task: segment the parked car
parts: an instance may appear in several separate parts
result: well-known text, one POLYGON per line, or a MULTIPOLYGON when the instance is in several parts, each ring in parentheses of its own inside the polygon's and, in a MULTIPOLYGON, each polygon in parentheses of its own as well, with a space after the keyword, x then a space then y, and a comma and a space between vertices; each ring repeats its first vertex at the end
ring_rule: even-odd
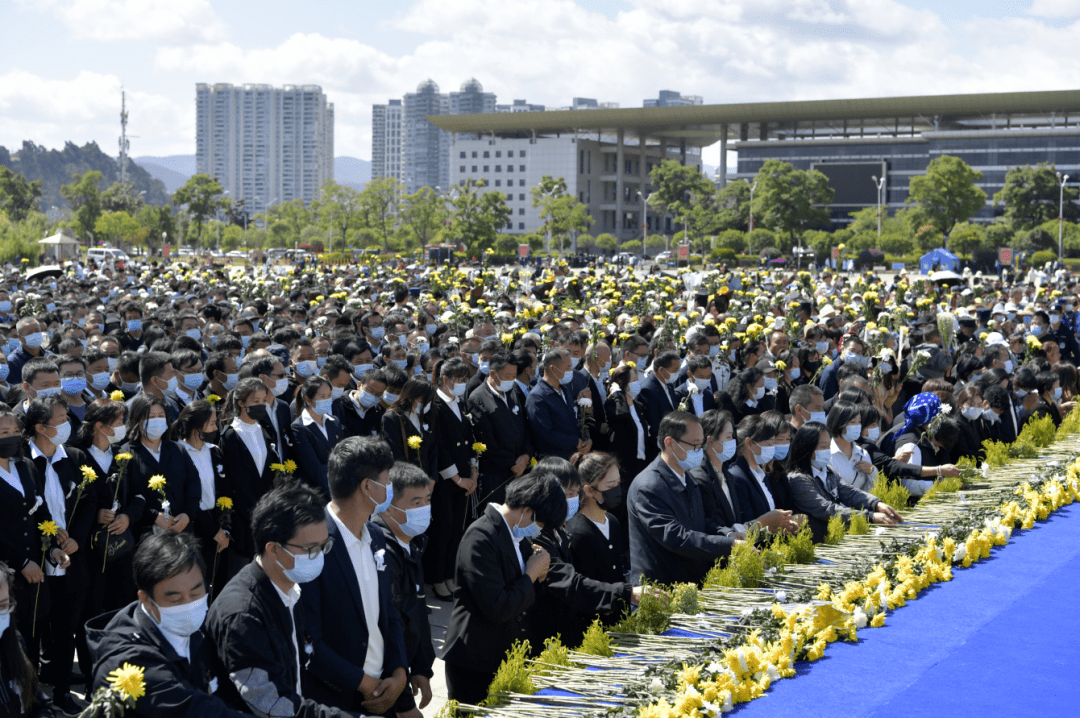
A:
POLYGON ((237 258, 244 258, 248 256, 247 253, 239 250, 233 250, 225 254, 226 257, 237 258))
POLYGON ((129 262, 130 260, 127 254, 120 249, 109 247, 100 247, 98 248, 90 248, 87 253, 87 257, 88 261, 93 261, 97 263, 116 262, 129 262))

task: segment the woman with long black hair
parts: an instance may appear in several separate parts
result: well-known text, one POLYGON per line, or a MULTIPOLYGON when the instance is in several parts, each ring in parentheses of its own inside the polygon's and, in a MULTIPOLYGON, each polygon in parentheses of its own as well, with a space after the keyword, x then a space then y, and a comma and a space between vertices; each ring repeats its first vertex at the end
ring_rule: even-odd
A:
POLYGON ((420 467, 435 481, 438 477, 438 448, 435 435, 431 430, 429 414, 436 389, 423 377, 413 377, 406 382, 399 396, 382 417, 382 435, 389 445, 396 461, 404 461, 420 467))
POLYGON ((848 524, 853 514, 861 512, 874 524, 895 525, 904 521, 895 509, 879 501, 875 496, 844 483, 829 469, 831 437, 825 425, 815 422, 806 422, 796 433, 792 441, 787 463, 788 479, 794 510, 807 515, 815 543, 824 540, 828 521, 834 515, 838 515, 848 524))
POLYGON ((327 477, 327 470, 330 453, 345 435, 342 425, 332 413, 332 389, 330 381, 324 376, 316 375, 307 378, 297 389, 293 409, 296 418, 292 424, 292 432, 299 476, 311 486, 321 491, 329 501, 330 493, 327 477))
POLYGON ((766 409, 759 404, 765 396, 765 381, 764 372, 760 369, 752 366, 735 375, 722 392, 718 394, 720 409, 730 412, 737 427, 745 417, 762 413, 766 409))

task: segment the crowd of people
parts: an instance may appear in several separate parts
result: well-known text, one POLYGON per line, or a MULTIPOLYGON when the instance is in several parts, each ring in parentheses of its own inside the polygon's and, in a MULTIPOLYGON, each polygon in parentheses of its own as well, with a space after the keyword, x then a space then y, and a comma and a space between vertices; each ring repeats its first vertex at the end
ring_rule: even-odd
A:
POLYGON ((1012 285, 981 275, 944 287, 920 277, 743 270, 646 274, 606 264, 572 273, 564 264, 493 269, 482 262, 467 266, 195 267, 180 264, 70 265, 59 275, 32 280, 13 272, 0 277, 0 328, 7 340, 0 368, 0 703, 5 716, 77 713, 73 686, 90 696, 127 664, 142 668, 146 692, 134 702, 134 716, 419 716, 430 701, 436 654, 426 604, 437 599, 453 606, 442 654, 449 698, 479 704, 511 643, 526 637, 535 653, 553 636, 574 647, 594 620, 613 626, 658 584, 696 583, 739 542, 808 528, 819 542, 833 516, 889 526, 902 522, 905 506, 888 506, 870 492, 882 481, 901 483, 916 502, 938 479, 958 476, 961 458, 980 459, 987 438, 1011 443, 1029 418, 1049 416, 1057 425, 1079 395, 1076 284, 1066 270, 1017 276, 1012 285))

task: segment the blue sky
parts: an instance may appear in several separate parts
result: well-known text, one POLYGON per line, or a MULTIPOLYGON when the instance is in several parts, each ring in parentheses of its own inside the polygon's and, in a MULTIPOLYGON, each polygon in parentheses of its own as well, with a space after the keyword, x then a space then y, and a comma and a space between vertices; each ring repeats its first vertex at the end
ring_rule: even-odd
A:
MULTIPOLYGON (((397 3, 341 0, 0 0, 0 27, 5 28, 0 67, 0 145, 16 149, 25 138, 50 147, 93 140, 115 154, 121 83, 127 88, 133 155, 194 154, 194 87, 197 82, 320 84, 336 107, 336 154, 370 159, 370 105, 405 93, 430 77, 446 92, 474 76, 503 102, 521 98, 551 106, 567 105, 573 96, 593 97, 630 107, 666 88, 703 96, 707 103, 1076 88, 1080 86, 1080 0, 576 0, 417 0, 397 3)), ((706 151, 706 162, 716 163, 716 147, 706 151)))

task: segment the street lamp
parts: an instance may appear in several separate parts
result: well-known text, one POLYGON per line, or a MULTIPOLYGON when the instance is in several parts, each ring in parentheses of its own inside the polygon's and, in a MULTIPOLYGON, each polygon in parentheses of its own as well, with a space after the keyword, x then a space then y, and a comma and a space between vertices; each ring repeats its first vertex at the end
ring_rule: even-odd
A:
POLYGON ((1065 185, 1069 178, 1069 175, 1062 176, 1061 173, 1057 173, 1060 188, 1059 203, 1059 262, 1063 262, 1063 202, 1065 185))
POLYGON ((751 187, 750 194, 750 202, 749 225, 749 232, 752 233, 754 228, 753 205, 753 199, 754 193, 758 184, 755 181, 751 187))
POLYGON ((646 198, 639 189, 636 194, 642 199, 643 204, 642 223, 643 232, 642 255, 642 260, 644 263, 646 249, 647 237, 647 209, 648 203, 655 194, 655 192, 651 193, 646 198))
POLYGON ((877 189, 877 222, 878 238, 880 241, 882 229, 882 203, 884 190, 885 178, 884 173, 880 180, 877 176, 873 176, 872 179, 877 189))

